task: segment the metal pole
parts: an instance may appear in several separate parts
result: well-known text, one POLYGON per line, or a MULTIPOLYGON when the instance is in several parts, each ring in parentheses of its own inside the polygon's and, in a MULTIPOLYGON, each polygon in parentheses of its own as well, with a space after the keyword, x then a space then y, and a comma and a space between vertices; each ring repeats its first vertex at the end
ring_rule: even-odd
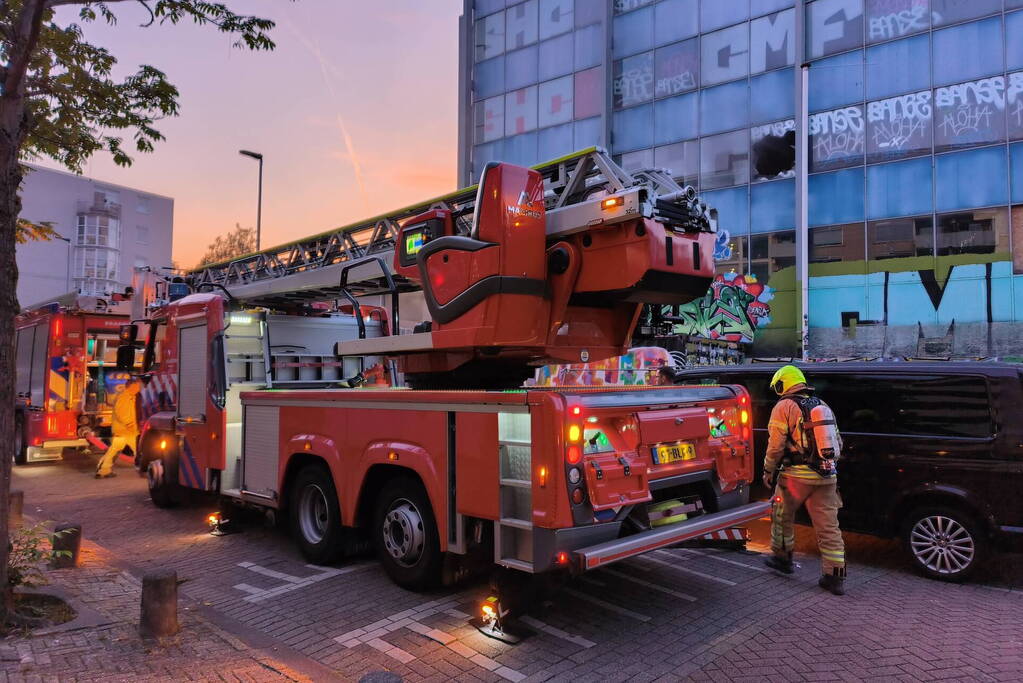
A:
POLYGON ((257 213, 256 244, 256 251, 260 251, 261 237, 261 211, 262 195, 263 173, 263 158, 261 154, 259 158, 259 175, 258 190, 257 213))
POLYGON ((66 279, 66 293, 71 291, 70 283, 71 275, 72 245, 70 239, 67 239, 67 256, 66 279))
POLYGON ((809 284, 808 261, 809 242, 808 225, 808 152, 809 144, 808 121, 808 85, 809 63, 807 59, 805 15, 805 0, 797 0, 795 8, 795 60, 800 66, 795 75, 795 84, 796 182, 795 201, 796 213, 797 271, 796 275, 800 286, 800 334, 799 338, 800 356, 804 361, 808 359, 809 331, 808 321, 809 303, 808 298, 809 284))

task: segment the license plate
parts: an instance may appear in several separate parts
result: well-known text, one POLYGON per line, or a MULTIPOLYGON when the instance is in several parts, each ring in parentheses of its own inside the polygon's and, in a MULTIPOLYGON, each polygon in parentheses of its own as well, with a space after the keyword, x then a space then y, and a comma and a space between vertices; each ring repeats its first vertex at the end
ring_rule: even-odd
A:
POLYGON ((652 452, 654 464, 666 464, 675 462, 695 459, 696 456, 694 444, 685 442, 678 444, 653 447, 652 452))

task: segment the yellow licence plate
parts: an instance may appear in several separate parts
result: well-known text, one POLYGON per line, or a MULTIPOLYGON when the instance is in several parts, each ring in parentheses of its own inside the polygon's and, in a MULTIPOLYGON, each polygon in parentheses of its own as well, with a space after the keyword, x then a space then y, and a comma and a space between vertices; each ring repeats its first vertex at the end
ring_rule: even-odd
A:
POLYGON ((666 464, 675 462, 695 459, 696 456, 694 444, 686 442, 673 445, 658 446, 652 449, 653 453, 654 464, 666 464))

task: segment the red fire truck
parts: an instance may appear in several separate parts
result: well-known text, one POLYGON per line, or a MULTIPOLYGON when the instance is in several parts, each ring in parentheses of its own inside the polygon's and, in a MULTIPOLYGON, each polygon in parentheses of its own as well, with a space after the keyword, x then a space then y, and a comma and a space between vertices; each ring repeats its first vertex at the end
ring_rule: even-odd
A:
POLYGON ((117 369, 116 358, 120 328, 130 320, 125 304, 81 295, 68 295, 24 310, 16 319, 16 390, 18 403, 14 460, 18 464, 34 461, 59 459, 64 448, 88 448, 91 438, 96 446, 103 446, 94 437, 107 435, 114 398, 131 372, 117 369))
POLYGON ((147 415, 138 461, 157 506, 174 504, 182 488, 212 492, 228 500, 285 513, 301 551, 313 562, 328 563, 370 542, 393 581, 412 589, 452 580, 484 562, 535 575, 559 570, 579 572, 762 517, 768 506, 748 501, 752 464, 749 396, 741 387, 515 388, 542 362, 597 360, 624 353, 644 303, 687 300, 703 293, 713 274, 714 215, 668 177, 626 173, 595 148, 531 170, 505 164, 488 165, 479 186, 369 222, 193 272, 195 293, 159 309, 151 318, 144 365, 149 382, 142 395, 147 415), (337 389, 357 382, 360 370, 383 360, 393 381, 415 387, 337 389), (415 306, 416 297, 430 317, 409 329, 399 312, 415 306), (347 301, 347 309, 323 312, 307 303, 328 298, 347 301))

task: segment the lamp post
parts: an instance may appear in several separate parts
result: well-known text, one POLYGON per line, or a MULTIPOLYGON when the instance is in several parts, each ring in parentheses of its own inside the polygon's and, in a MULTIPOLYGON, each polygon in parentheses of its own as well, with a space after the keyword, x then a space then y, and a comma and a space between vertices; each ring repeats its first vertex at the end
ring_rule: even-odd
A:
POLYGON ((56 235, 56 239, 66 242, 68 246, 67 251, 66 278, 65 293, 66 293, 71 291, 70 282, 72 239, 58 235, 56 235))
POLYGON ((257 212, 256 241, 256 250, 259 252, 261 240, 261 214, 262 192, 263 164, 263 154, 246 150, 239 150, 239 154, 255 159, 259 162, 259 176, 258 189, 257 212))

